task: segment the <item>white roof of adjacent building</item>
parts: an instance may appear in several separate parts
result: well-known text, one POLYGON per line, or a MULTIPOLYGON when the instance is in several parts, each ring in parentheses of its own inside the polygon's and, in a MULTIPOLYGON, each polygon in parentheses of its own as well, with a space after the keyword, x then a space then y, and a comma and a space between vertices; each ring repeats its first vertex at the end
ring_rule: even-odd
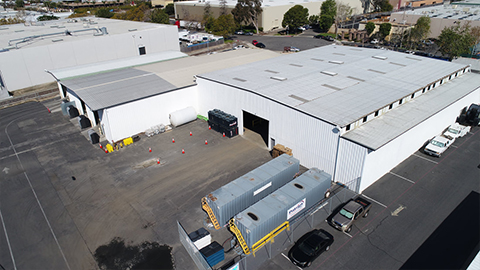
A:
MULTIPOLYGON (((266 50, 252 49, 242 49, 209 55, 186 57, 168 61, 164 61, 141 66, 119 69, 111 71, 102 71, 98 73, 77 77, 71 75, 78 75, 85 71, 88 71, 88 67, 81 67, 77 70, 73 69, 68 69, 51 72, 56 76, 64 75, 66 79, 60 80, 60 82, 74 92, 78 96, 94 111, 100 109, 107 108, 156 95, 164 93, 196 84, 194 76, 201 72, 221 69, 279 56, 280 54, 266 50)), ((131 63, 128 59, 116 61, 122 65, 131 63)), ((103 67, 115 67, 115 60, 107 64, 103 67)), ((153 56, 149 56, 153 59, 157 59, 153 56)))
POLYGON ((450 5, 440 5, 425 7, 416 8, 409 10, 396 12, 395 14, 415 15, 426 16, 433 18, 446 19, 459 20, 472 21, 476 21, 480 20, 480 0, 476 0, 474 1, 469 1, 455 2, 450 5))
MULTIPOLYGON (((262 6, 292 6, 298 4, 302 4, 310 2, 322 2, 325 0, 266 0, 262 2, 262 6)), ((175 2, 175 5, 180 5, 203 6, 208 2, 209 2, 211 6, 216 6, 214 7, 220 6, 220 0, 198 0, 196 1, 187 1, 175 2)), ((226 1, 226 6, 229 8, 234 8, 236 5, 238 1, 236 0, 232 0, 230 1, 226 1)))
POLYGON ((385 50, 330 45, 236 67, 199 75, 198 77, 219 82, 252 92, 303 112, 324 121, 343 127, 360 119, 433 83, 467 67, 465 65, 385 50))
POLYGON ((97 36, 101 39, 101 28, 105 27, 109 35, 113 35, 148 29, 171 27, 177 26, 149 23, 91 17, 67 19, 30 23, 9 25, 0 25, 0 51, 3 49, 20 49, 24 47, 28 47, 41 46, 60 41, 71 41, 85 39, 89 39, 93 36, 97 36), (72 35, 66 35, 67 30, 72 35), (24 40, 28 42, 19 42, 24 40))
POLYGON ((342 137, 371 149, 376 150, 427 119, 480 87, 480 74, 472 73, 467 73, 444 84, 402 105, 397 107, 370 121, 342 135, 342 137))

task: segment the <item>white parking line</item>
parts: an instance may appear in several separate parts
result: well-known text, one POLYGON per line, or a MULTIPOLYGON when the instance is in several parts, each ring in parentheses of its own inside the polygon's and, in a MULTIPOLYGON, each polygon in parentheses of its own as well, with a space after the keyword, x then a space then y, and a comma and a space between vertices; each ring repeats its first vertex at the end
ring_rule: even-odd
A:
POLYGON ((449 146, 451 147, 458 148, 458 146, 452 145, 449 146))
POLYGON ((412 154, 415 156, 422 159, 426 160, 435 164, 438 164, 438 162, 434 161, 419 155, 415 154, 412 154))
POLYGON ((384 207, 385 208, 387 208, 387 206, 369 197, 364 194, 361 194, 361 195, 370 200, 384 207))
POLYGON ((7 242, 7 243, 10 253, 13 265, 15 270, 17 269, 13 253, 11 247, 9 239, 6 228, 4 221, 3 216, 0 210, 0 217, 3 227, 7 242))
MULTIPOLYGON (((282 256, 286 258, 290 263, 291 261, 285 254, 281 253, 282 256)), ((298 269, 303 270, 303 269, 295 265, 298 269)))
POLYGON ((353 236, 346 232, 343 233, 345 234, 351 238, 353 237, 353 236))
POLYGON ((388 172, 391 174, 404 180, 409 182, 413 184, 415 184, 415 182, 409 179, 399 175, 392 172, 388 172))

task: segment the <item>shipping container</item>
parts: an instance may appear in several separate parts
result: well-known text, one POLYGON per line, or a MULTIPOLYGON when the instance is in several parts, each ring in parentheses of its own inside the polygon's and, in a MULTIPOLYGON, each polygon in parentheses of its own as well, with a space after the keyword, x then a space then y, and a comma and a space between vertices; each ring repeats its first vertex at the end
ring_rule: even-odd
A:
MULTIPOLYGON (((253 250, 256 243, 281 225, 287 221, 291 222, 295 220, 303 214, 307 210, 328 196, 331 185, 332 177, 327 173, 316 168, 312 168, 255 204, 236 215, 234 219, 235 224, 241 233, 248 247, 253 250)), ((286 154, 281 156, 287 156, 286 154)))
POLYGON ((229 183, 209 194, 205 198, 215 217, 221 226, 227 223, 232 217, 287 183, 292 180, 299 171, 299 160, 285 154, 270 161, 229 183))

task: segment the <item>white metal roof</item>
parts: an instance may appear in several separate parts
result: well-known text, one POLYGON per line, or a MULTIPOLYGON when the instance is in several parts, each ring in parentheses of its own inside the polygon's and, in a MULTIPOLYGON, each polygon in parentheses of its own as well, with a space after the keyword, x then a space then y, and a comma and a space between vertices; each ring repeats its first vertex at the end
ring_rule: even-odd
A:
POLYGON ((385 50, 330 45, 236 67, 199 75, 199 77, 223 83, 254 92, 333 124, 343 127, 392 103, 411 94, 448 75, 465 67, 465 65, 385 50))
POLYGON ((101 32, 99 28, 105 27, 109 35, 113 35, 148 29, 171 27, 176 27, 176 26, 160 24, 109 19, 93 17, 85 17, 87 18, 65 19, 31 23, 8 25, 0 25, 0 50, 7 48, 13 49, 18 48, 40 46, 51 44, 56 40, 63 39, 63 41, 75 41, 83 39, 91 39, 95 34, 100 36, 97 38, 101 38, 101 32), (22 39, 33 36, 37 36, 28 42, 17 43, 18 39, 22 39), (73 35, 66 35, 64 32, 68 30, 73 35), (83 31, 87 29, 97 29, 99 30, 83 31))
POLYGON ((451 5, 440 5, 425 7, 414 8, 414 9, 396 12, 395 14, 414 15, 428 16, 432 18, 447 19, 457 20, 476 21, 480 20, 480 1, 465 1, 452 3, 451 5))
POLYGON ((182 58, 129 68, 118 69, 121 64, 123 68, 133 61, 129 60, 111 61, 99 67, 92 65, 81 67, 77 70, 69 69, 51 72, 56 76, 67 76, 60 81, 83 100, 93 111, 110 107, 145 98, 195 84, 194 76, 203 71, 211 71, 279 56, 281 54, 265 50, 253 49, 243 49, 241 50, 229 51, 216 54, 182 58), (76 77, 74 76, 83 75, 84 71, 88 71, 88 66, 99 73, 76 77), (109 71, 100 69, 101 67, 108 68, 117 66, 117 70, 109 71))
POLYGON ((184 53, 176 51, 166 51, 158 53, 143 55, 139 57, 137 56, 129 58, 107 61, 72 67, 54 70, 47 71, 52 74, 56 79, 60 80, 92 74, 130 67, 144 65, 178 58, 187 57, 188 55, 184 53))
POLYGON ((371 149, 376 150, 435 114, 465 96, 474 91, 480 87, 480 74, 469 73, 448 82, 410 101, 387 112, 380 116, 342 135, 342 137, 371 149))

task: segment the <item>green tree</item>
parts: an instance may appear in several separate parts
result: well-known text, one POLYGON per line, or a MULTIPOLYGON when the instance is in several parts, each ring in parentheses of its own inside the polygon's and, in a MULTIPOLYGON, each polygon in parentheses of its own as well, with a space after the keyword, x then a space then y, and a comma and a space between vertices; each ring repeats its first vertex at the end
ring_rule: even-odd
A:
POLYGON ((236 5, 232 12, 235 22, 239 24, 243 23, 247 25, 253 24, 256 30, 257 34, 259 30, 258 25, 258 18, 263 11, 261 6, 262 4, 262 0, 238 0, 236 5))
POLYGON ((157 8, 152 11, 150 15, 151 22, 156 23, 165 24, 169 24, 169 17, 167 13, 162 9, 157 8))
POLYGON ((319 17, 320 19, 319 15, 311 15, 310 17, 309 15, 308 22, 309 20, 309 25, 311 25, 313 27, 318 27, 319 23, 319 17))
POLYGON ((319 25, 320 29, 326 32, 328 31, 335 21, 336 11, 337 10, 335 1, 333 0, 327 0, 322 3, 320 10, 320 12, 319 25))
POLYGON ((431 21, 430 17, 423 16, 418 19, 415 25, 411 30, 411 32, 410 36, 413 41, 417 42, 426 38, 427 38, 430 32, 430 25, 431 21))
POLYGON ((175 11, 174 8, 174 4, 172 3, 168 3, 170 4, 167 4, 165 8, 165 12, 169 15, 174 15, 175 11))
POLYGON ((226 39, 227 38, 232 34, 234 33, 236 27, 235 26, 235 21, 231 13, 226 15, 220 15, 215 21, 213 25, 212 30, 213 34, 222 36, 226 39))
POLYGON ((114 16, 114 13, 112 12, 107 8, 101 8, 99 9, 95 12, 95 15, 98 17, 106 18, 110 18, 114 16))
POLYGON ((308 23, 308 9, 300 5, 295 5, 287 11, 284 15, 282 23, 282 27, 290 29, 290 31, 294 31, 296 32, 299 27, 304 25, 308 23))
POLYGON ((16 0, 15 3, 15 7, 20 8, 24 7, 25 4, 23 0, 16 0))
POLYGON ((393 10, 393 6, 389 3, 389 0, 373 0, 373 3, 374 11, 379 12, 386 12, 391 11, 393 10))
MULTIPOLYGON (((207 23, 212 23, 211 17, 212 18, 214 19, 212 15, 211 7, 210 2, 206 2, 204 9, 203 15, 202 24, 208 32, 207 27, 207 23)), ((210 24, 208 28, 210 28, 210 31, 213 26, 213 24, 210 24)))
POLYGON ((366 30, 368 35, 371 35, 375 29, 375 24, 372 22, 367 22, 366 26, 365 24, 365 28, 366 30))
POLYGON ((211 16, 209 16, 203 23, 204 27, 207 32, 212 32, 214 29, 216 19, 211 16))
POLYGON ((389 35, 391 30, 392 26, 390 23, 382 23, 379 28, 379 32, 382 39, 383 39, 389 35))
POLYGON ((468 54, 470 49, 475 43, 475 38, 471 32, 470 26, 468 23, 463 25, 458 24, 450 27, 445 27, 442 31, 438 38, 437 46, 439 46, 439 50, 444 56, 448 56, 450 60, 454 59, 462 54, 468 54))

